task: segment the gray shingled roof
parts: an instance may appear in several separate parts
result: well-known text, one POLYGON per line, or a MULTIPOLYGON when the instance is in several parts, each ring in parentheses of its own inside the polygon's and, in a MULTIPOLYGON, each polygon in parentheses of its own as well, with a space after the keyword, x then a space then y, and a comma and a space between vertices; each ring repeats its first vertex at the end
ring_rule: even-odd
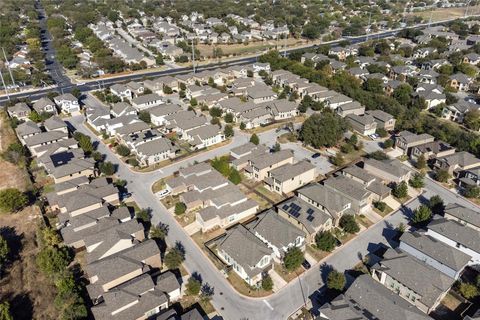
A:
POLYGON ((316 166, 305 160, 303 160, 293 164, 286 164, 279 167, 270 171, 269 175, 276 180, 283 182, 287 181, 297 176, 316 168, 316 166))
POLYGON ((451 203, 453 204, 448 204, 445 208, 445 213, 446 213, 475 226, 480 228, 480 214, 479 212, 455 203, 451 203))
POLYGON ((428 228, 454 241, 459 243, 468 248, 476 252, 480 252, 480 232, 472 228, 466 226, 456 221, 448 220, 444 218, 435 219, 429 223, 428 228))
POLYGON ((320 206, 326 208, 326 210, 336 218, 339 212, 343 211, 345 206, 346 206, 352 202, 344 196, 320 184, 315 183, 306 186, 298 190, 297 189, 297 193, 302 195, 307 198, 312 200, 320 206))
POLYGON ((293 158, 293 152, 290 150, 283 150, 273 153, 263 154, 251 159, 252 166, 261 170, 270 166, 276 164, 289 158, 293 158))
POLYGON ((16 130, 17 134, 21 137, 32 134, 37 134, 42 132, 42 131, 39 126, 35 123, 31 121, 26 121, 26 122, 19 124, 15 130, 16 130))

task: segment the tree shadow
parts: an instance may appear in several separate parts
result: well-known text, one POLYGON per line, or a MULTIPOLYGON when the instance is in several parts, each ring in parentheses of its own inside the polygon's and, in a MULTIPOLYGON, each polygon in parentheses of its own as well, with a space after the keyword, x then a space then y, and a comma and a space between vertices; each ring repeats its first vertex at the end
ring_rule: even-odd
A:
POLYGON ((323 282, 326 283, 327 279, 329 273, 334 270, 333 266, 326 263, 323 263, 320 267, 320 275, 323 282))
POLYGON ((18 259, 20 255, 20 253, 23 247, 22 240, 25 236, 22 234, 17 234, 15 227, 5 226, 4 227, 0 227, 0 236, 2 236, 7 242, 9 249, 9 261, 14 261, 18 259))
POLYGON ((15 319, 33 319, 33 303, 28 294, 23 293, 19 293, 14 295, 9 293, 4 299, 10 303, 10 312, 14 320, 15 319))
POLYGON ((196 271, 192 273, 191 277, 195 279, 201 283, 203 282, 203 280, 201 274, 196 271))

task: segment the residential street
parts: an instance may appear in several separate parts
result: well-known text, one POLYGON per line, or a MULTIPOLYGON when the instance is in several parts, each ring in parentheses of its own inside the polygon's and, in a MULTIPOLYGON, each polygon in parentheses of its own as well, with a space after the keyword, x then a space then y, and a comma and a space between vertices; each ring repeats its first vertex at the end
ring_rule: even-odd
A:
MULTIPOLYGON (((152 193, 150 187, 155 181, 191 164, 195 161, 202 161, 227 153, 230 149, 246 142, 250 136, 237 132, 230 144, 210 151, 204 152, 186 160, 177 162, 165 168, 146 174, 133 172, 125 165, 119 162, 116 156, 102 143, 98 143, 98 150, 107 155, 107 160, 118 165, 118 177, 128 181, 127 187, 140 207, 145 208, 151 208, 153 216, 152 221, 154 225, 161 222, 169 225, 169 233, 167 239, 169 246, 180 241, 186 250, 185 268, 191 273, 196 272, 202 276, 203 280, 213 286, 215 291, 212 303, 221 315, 226 319, 285 319, 307 302, 310 296, 323 286, 323 278, 330 265, 339 271, 351 268, 363 257, 369 252, 377 248, 379 243, 390 244, 394 228, 401 222, 406 223, 406 216, 423 201, 433 195, 440 195, 446 203, 456 202, 469 207, 474 207, 471 203, 440 186, 430 180, 426 180, 426 193, 413 201, 406 208, 397 211, 386 219, 381 221, 364 232, 331 255, 320 265, 314 266, 302 275, 268 298, 251 298, 240 295, 228 282, 174 218, 156 198, 152 193)), ((78 116, 66 120, 79 131, 92 137, 92 141, 99 141, 83 124, 83 116, 78 116)), ((276 132, 272 130, 260 135, 262 141, 272 146, 276 132)))

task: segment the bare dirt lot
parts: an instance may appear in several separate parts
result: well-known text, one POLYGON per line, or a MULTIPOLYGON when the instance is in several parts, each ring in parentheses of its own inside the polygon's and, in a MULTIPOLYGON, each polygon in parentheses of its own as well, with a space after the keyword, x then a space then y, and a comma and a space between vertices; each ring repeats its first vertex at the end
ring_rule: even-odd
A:
MULTIPOLYGON (((460 7, 458 8, 440 8, 438 9, 412 13, 412 15, 419 16, 428 21, 431 15, 432 19, 432 22, 463 17, 465 14, 466 7, 460 7)), ((472 6, 468 8, 468 15, 473 15, 480 14, 480 6, 472 6)))
POLYGON ((14 214, 6 214, 0 215, 0 233, 8 242, 11 251, 10 262, 6 267, 0 279, 0 300, 9 302, 12 315, 14 319, 58 319, 59 316, 53 303, 56 294, 56 290, 51 281, 44 276, 37 268, 35 260, 36 255, 39 249, 36 243, 36 232, 37 226, 40 220, 40 213, 38 207, 34 206, 25 208, 22 212, 14 214))

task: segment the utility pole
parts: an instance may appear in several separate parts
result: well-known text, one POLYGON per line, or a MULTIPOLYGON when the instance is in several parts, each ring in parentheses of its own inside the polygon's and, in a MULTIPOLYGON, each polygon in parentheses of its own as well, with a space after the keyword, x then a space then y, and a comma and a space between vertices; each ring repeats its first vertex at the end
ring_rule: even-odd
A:
POLYGON ((3 84, 5 92, 7 96, 7 99, 10 100, 10 98, 7 87, 4 80, 3 75, 0 69, 0 74, 1 80, 3 84))
POLYGON ((429 23, 428 22, 428 27, 430 27, 432 22, 433 10, 432 10, 430 14, 429 23))
POLYGON ((284 58, 288 57, 287 56, 287 39, 288 35, 289 34, 285 35, 284 40, 284 58))
POLYGON ((9 64, 8 62, 4 48, 2 47, 3 54, 4 56, 5 62, 7 65, 8 70, 10 75, 10 79, 11 77, 13 87, 15 88, 16 85, 15 84, 14 78, 9 64))
POLYGON ((371 30, 371 12, 369 12, 368 28, 366 36, 366 40, 367 42, 369 38, 369 34, 371 30))
POLYGON ((468 15, 468 11, 471 1, 472 0, 468 0, 466 4, 466 9, 464 15, 465 19, 468 15))

